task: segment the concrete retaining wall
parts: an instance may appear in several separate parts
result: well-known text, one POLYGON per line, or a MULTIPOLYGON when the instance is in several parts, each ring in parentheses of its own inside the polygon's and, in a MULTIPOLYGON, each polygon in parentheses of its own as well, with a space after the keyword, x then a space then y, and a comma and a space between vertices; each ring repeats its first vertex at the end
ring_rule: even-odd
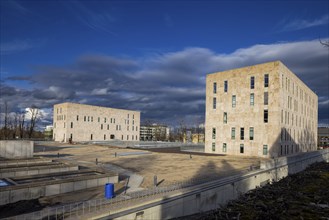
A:
POLYGON ((40 164, 49 163, 53 161, 54 160, 48 159, 44 159, 45 158, 41 159, 20 159, 14 160, 16 159, 4 160, 0 160, 0 168, 5 168, 11 166, 18 166, 16 167, 23 166, 27 166, 31 165, 40 164))
POLYGON ((329 161, 329 149, 325 150, 301 154, 290 157, 284 157, 273 160, 267 163, 262 164, 263 169, 252 171, 247 174, 234 176, 225 178, 182 190, 174 195, 167 196, 142 205, 138 205, 129 209, 114 212, 110 215, 106 214, 95 216, 94 219, 167 219, 194 214, 199 212, 203 212, 218 208, 221 205, 225 205, 228 201, 236 199, 239 195, 255 188, 280 179, 285 177, 289 174, 297 173, 303 170, 312 163, 323 161, 329 161))
POLYGON ((0 140, 0 157, 9 158, 32 158, 33 156, 33 151, 34 143, 33 141, 19 140, 0 140))
POLYGON ((88 178, 77 178, 76 180, 64 181, 54 181, 54 184, 41 184, 37 186, 30 186, 32 187, 27 186, 23 188, 18 186, 11 189, 6 190, 5 187, 0 191, 0 205, 3 205, 16 202, 22 200, 26 200, 35 199, 44 196, 50 196, 64 193, 71 192, 98 186, 103 186, 107 183, 118 183, 118 176, 109 176, 99 175, 99 177, 95 176, 92 176, 88 178))
POLYGON ((45 174, 62 172, 79 170, 79 167, 76 165, 59 165, 55 166, 51 165, 53 166, 42 167, 14 168, 8 168, 0 169, 0 178, 11 177, 25 176, 30 175, 45 174))

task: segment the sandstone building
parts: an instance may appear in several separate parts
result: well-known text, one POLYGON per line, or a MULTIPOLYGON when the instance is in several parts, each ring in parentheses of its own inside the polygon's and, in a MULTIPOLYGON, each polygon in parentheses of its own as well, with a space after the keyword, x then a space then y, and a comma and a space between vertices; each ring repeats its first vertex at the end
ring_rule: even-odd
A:
POLYGON ((131 141, 135 141, 139 140, 140 116, 140 112, 128 110, 111 108, 81 104, 71 103, 62 103, 54 105, 53 118, 53 139, 56 141, 67 142, 71 139, 73 141, 105 141, 117 139, 118 140, 131 141))
POLYGON ((205 149, 207 153, 254 156, 265 157, 274 157, 293 154, 300 152, 316 150, 317 146, 318 104, 318 96, 312 91, 293 73, 283 64, 279 61, 267 63, 210 74, 207 75, 206 82, 206 116, 205 149))

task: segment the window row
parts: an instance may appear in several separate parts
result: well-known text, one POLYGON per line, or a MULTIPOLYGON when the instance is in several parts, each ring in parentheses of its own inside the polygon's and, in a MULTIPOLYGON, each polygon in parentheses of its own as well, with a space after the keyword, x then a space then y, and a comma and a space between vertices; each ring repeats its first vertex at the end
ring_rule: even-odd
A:
MULTIPOLYGON (((83 121, 88 122, 93 122, 93 116, 84 116, 83 119, 83 121)), ((110 118, 109 120, 111 121, 108 123, 115 123, 115 118, 110 118)), ((99 117, 97 118, 97 122, 101 123, 99 122, 101 122, 101 117, 99 117)), ((107 118, 105 117, 103 119, 105 124, 106 122, 107 124, 107 118)), ((79 121, 79 115, 76 116, 76 121, 79 121)))
POLYGON ((310 97, 303 89, 299 87, 297 83, 295 84, 294 82, 290 83, 290 79, 286 77, 284 80, 284 76, 282 73, 281 78, 282 83, 281 88, 285 88, 285 90, 289 92, 291 94, 296 95, 296 97, 300 99, 306 103, 307 104, 314 106, 315 104, 315 100, 310 97))
MULTIPOLYGON (((264 86, 265 88, 269 86, 269 74, 264 74, 264 86)), ((254 89, 255 87, 255 76, 251 76, 250 79, 250 89, 254 89)), ((228 80, 225 80, 223 84, 223 86, 224 92, 228 92, 228 80)), ((216 94, 217 92, 217 82, 214 82, 213 85, 213 93, 216 94)))
POLYGON ((57 108, 56 111, 57 109, 57 114, 61 114, 62 112, 62 108, 57 108))
MULTIPOLYGON (((225 153, 227 152, 228 148, 228 147, 227 143, 223 143, 222 148, 222 152, 225 153)), ((268 145, 263 145, 263 155, 268 155, 268 145)), ((245 152, 245 148, 244 144, 240 144, 239 152, 242 154, 245 152)), ((216 144, 214 141, 212 144, 212 151, 215 152, 216 150, 216 144)))
POLYGON ((57 117, 56 117, 58 121, 62 120, 66 120, 66 115, 57 115, 57 117))
MULTIPOLYGON (((264 123, 268 123, 269 119, 269 114, 267 109, 265 109, 263 113, 263 121, 264 123)), ((223 123, 226 124, 228 123, 228 114, 229 113, 225 112, 223 114, 223 123)))
POLYGON ((289 111, 285 111, 281 110, 281 124, 283 124, 295 126, 304 127, 307 122, 307 121, 311 121, 309 123, 313 124, 313 120, 308 120, 307 118, 300 116, 299 116, 296 113, 295 116, 292 112, 291 115, 289 111), (298 121, 298 116, 299 118, 299 120, 298 121))
MULTIPOLYGON (((268 105, 269 101, 269 99, 268 92, 264 92, 264 105, 268 105)), ((255 102, 255 97, 254 93, 251 93, 250 96, 250 106, 254 106, 255 102)), ((237 104, 236 97, 236 95, 232 95, 232 108, 235 108, 237 104)), ((213 109, 217 109, 217 98, 215 97, 213 97, 213 109)))
MULTIPOLYGON (((138 136, 136 135, 131 135, 131 140, 134 141, 134 140, 136 141, 138 140, 138 136)), ((115 139, 115 135, 113 134, 111 134, 110 137, 111 140, 115 139)), ((104 140, 108 140, 107 137, 107 136, 105 133, 103 137, 104 140)), ((90 135, 90 140, 93 140, 94 136, 93 138, 93 134, 90 135)), ((130 139, 129 140, 129 135, 126 135, 126 140, 129 141, 130 139)), ((121 140, 124 140, 124 135, 121 135, 121 140)), ((71 141, 72 139, 72 133, 71 135, 71 141)))
MULTIPOLYGON (((100 127, 101 130, 105 129, 106 125, 107 126, 107 130, 111 129, 110 128, 110 124, 105 125, 101 124, 100 127)), ((130 126, 132 127, 132 131, 138 131, 138 126, 130 126)), ((116 125, 116 129, 117 131, 121 131, 121 125, 116 125)), ((70 128, 73 128, 73 122, 70 123, 70 128)), ((63 126, 65 128, 66 128, 66 124, 64 121, 63 126)), ((54 123, 54 128, 56 128, 56 123, 54 123)), ((129 126, 127 126, 127 131, 129 131, 129 126)))
MULTIPOLYGON (((254 127, 250 127, 249 130, 249 140, 254 140, 254 127)), ((231 129, 231 139, 234 140, 236 139, 236 129, 237 128, 233 127, 231 129)), ((240 130, 240 140, 244 140, 245 138, 245 132, 244 127, 241 127, 240 130)), ((216 139, 216 128, 212 128, 212 139, 216 139)))

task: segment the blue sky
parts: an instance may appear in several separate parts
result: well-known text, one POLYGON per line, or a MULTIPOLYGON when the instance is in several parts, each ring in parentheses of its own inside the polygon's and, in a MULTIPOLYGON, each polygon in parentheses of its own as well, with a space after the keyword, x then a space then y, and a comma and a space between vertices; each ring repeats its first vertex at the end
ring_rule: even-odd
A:
POLYGON ((319 39, 328 40, 329 18, 329 1, 150 1, 30 1, 1 0, 1 104, 5 101, 10 103, 12 111, 27 107, 33 103, 44 110, 43 124, 51 123, 51 109, 53 104, 68 101, 122 108, 128 108, 142 111, 142 119, 150 119, 154 121, 174 124, 182 120, 201 124, 204 120, 205 74, 212 72, 275 60, 280 60, 319 95, 319 123, 329 125, 329 51, 319 43, 319 39))

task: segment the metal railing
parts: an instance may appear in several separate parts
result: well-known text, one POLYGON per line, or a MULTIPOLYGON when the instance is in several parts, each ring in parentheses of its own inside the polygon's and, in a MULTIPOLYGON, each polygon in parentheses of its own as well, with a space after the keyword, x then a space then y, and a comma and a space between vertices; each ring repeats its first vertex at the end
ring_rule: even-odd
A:
POLYGON ((187 181, 177 182, 172 183, 169 185, 158 187, 156 187, 144 190, 120 195, 117 197, 110 199, 101 198, 93 200, 89 200, 85 201, 68 204, 63 206, 59 206, 51 207, 38 211, 30 213, 7 218, 8 219, 26 220, 29 219, 60 219, 77 218, 84 215, 102 211, 106 210, 107 211, 117 210, 123 207, 128 207, 134 204, 138 204, 141 200, 145 200, 160 195, 165 195, 177 190, 179 190, 190 187, 222 179, 224 177, 216 176, 218 177, 205 178, 191 179, 187 181))

